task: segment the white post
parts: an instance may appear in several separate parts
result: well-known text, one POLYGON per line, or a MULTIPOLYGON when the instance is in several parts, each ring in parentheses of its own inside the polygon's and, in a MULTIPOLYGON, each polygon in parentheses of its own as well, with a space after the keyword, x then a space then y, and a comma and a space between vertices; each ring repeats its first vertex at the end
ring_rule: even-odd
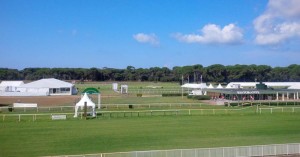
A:
POLYGON ((297 91, 297 101, 299 98, 299 93, 297 91))
POLYGON ((296 93, 294 93, 294 100, 296 100, 296 93))
POLYGON ((181 157, 183 156, 183 153, 181 148, 181 157))
POLYGON ((225 157, 225 153, 224 148, 223 146, 223 156, 221 157, 225 157))
POLYGON ((261 107, 260 109, 260 115, 261 113, 261 107))
POLYGON ((276 99, 278 102, 278 91, 276 94, 276 99))
POLYGON ((248 153, 250 157, 251 155, 252 157, 252 149, 250 148, 253 148, 249 146, 248 149, 249 147, 248 151, 250 152, 248 153))
POLYGON ((285 96, 283 92, 282 94, 282 101, 284 101, 284 96, 285 96))
POLYGON ((287 91, 287 100, 289 100, 289 93, 287 91))
POLYGON ((98 109, 100 109, 101 105, 101 94, 99 92, 98 97, 98 109))

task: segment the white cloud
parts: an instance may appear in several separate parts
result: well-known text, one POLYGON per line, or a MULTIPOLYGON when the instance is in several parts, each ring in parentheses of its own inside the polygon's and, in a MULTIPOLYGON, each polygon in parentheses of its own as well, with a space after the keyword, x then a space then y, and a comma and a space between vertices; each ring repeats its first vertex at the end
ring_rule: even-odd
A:
POLYGON ((257 32, 255 40, 256 43, 262 45, 274 45, 279 44, 294 38, 300 38, 300 0, 270 0, 264 13, 256 18, 253 23, 255 31, 257 32))
POLYGON ((233 24, 229 24, 225 26, 222 29, 220 26, 213 24, 207 24, 201 29, 202 35, 200 34, 183 34, 179 33, 175 34, 175 38, 180 41, 190 43, 212 44, 237 44, 242 42, 243 38, 243 34, 241 29, 233 24))
POLYGON ((153 34, 149 34, 140 33, 133 35, 133 37, 137 42, 144 43, 149 43, 153 45, 158 45, 159 43, 159 41, 156 35, 152 33, 153 34))

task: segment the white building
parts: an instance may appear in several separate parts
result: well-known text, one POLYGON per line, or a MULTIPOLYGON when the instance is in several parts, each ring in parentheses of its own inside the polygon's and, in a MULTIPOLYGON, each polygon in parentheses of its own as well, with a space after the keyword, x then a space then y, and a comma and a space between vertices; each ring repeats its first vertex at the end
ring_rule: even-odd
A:
MULTIPOLYGON (((300 82, 261 82, 263 83, 269 87, 272 88, 279 88, 283 89, 281 88, 290 89, 300 89, 300 82)), ((228 88, 256 88, 256 84, 259 84, 259 82, 231 82, 225 87, 228 88)))
POLYGON ((0 92, 0 96, 39 96, 58 95, 70 95, 77 94, 77 90, 73 84, 63 81, 52 78, 48 78, 50 79, 43 79, 35 81, 25 84, 21 84, 15 88, 15 90, 11 92, 5 92, 7 91, 0 92))

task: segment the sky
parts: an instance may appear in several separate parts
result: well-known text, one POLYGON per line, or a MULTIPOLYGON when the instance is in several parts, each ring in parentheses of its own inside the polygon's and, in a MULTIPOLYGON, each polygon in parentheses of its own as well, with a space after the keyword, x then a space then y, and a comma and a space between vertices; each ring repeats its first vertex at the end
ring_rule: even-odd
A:
POLYGON ((113 68, 125 68, 130 65, 139 68, 162 67, 172 68, 176 66, 182 66, 200 64, 206 67, 213 64, 233 65, 238 64, 246 64, 269 65, 274 67, 300 63, 300 0, 160 0, 25 0, 0 0, 0 68, 7 68, 22 69, 31 67, 68 68, 102 68, 106 67, 113 68))

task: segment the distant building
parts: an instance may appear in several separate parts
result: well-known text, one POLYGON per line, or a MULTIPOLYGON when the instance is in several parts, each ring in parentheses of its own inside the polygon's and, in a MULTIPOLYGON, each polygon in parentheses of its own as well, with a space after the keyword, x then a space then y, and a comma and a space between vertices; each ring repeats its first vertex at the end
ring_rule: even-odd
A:
MULTIPOLYGON (((47 78, 49 79, 43 79, 35 81, 25 84, 24 83, 19 85, 20 86, 15 86, 13 91, 0 91, 0 96, 40 96, 59 95, 72 95, 77 94, 77 90, 73 84, 63 81, 52 78, 47 78)), ((2 84, 3 80, 1 83, 2 84)))
POLYGON ((217 88, 206 89, 206 90, 208 94, 209 95, 213 97, 222 98, 229 100, 281 100, 285 101, 286 100, 299 100, 300 86, 300 82, 260 82, 262 83, 256 82, 231 82, 224 88, 217 89, 217 88))
POLYGON ((300 92, 300 82, 262 82, 262 85, 258 82, 230 82, 224 89, 220 84, 215 88, 211 83, 207 88, 206 84, 187 84, 180 86, 184 88, 188 88, 192 89, 191 95, 208 95, 215 99, 234 100, 238 101, 239 100, 284 100, 282 101, 289 100, 299 100, 300 92))

